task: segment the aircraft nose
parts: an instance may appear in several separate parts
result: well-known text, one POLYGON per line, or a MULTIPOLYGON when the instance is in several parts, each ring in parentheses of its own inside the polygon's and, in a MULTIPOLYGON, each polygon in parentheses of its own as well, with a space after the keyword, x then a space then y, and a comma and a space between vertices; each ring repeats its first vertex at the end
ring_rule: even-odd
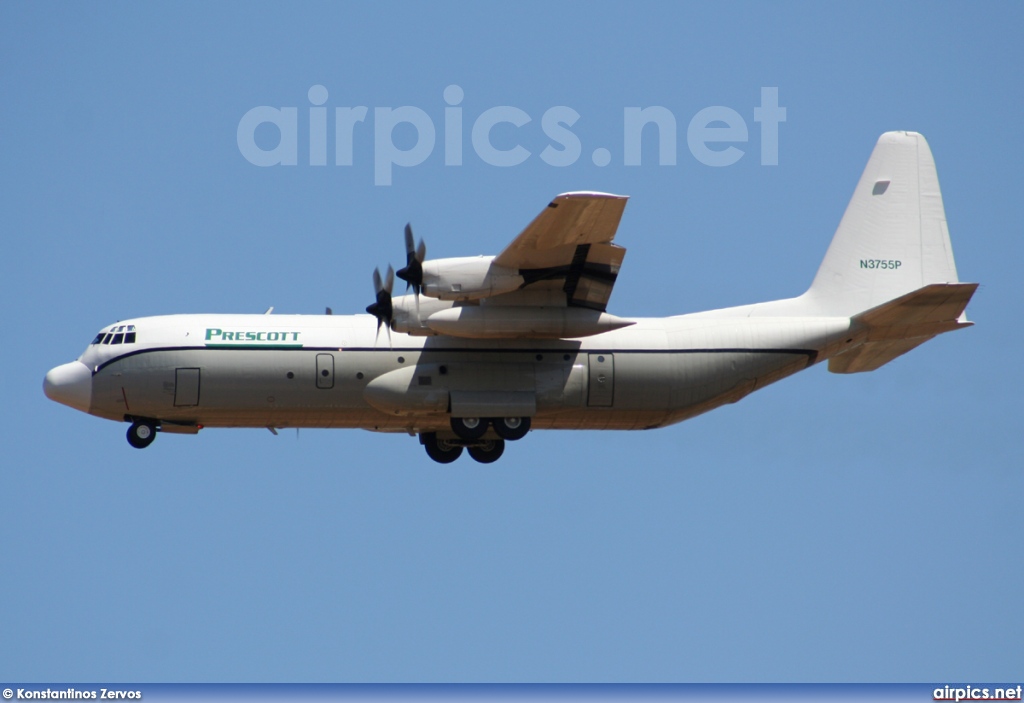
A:
POLYGON ((91 401, 92 381, 92 375, 90 369, 78 360, 51 369, 45 376, 43 387, 45 395, 52 400, 88 413, 91 401))

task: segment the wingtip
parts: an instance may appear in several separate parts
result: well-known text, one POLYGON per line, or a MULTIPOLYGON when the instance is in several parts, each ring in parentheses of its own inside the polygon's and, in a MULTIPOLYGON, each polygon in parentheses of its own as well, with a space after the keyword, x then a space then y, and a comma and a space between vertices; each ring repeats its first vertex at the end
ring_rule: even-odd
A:
POLYGON ((555 199, 588 198, 628 199, 631 196, 625 195, 620 195, 602 192, 592 191, 573 191, 559 194, 555 199))

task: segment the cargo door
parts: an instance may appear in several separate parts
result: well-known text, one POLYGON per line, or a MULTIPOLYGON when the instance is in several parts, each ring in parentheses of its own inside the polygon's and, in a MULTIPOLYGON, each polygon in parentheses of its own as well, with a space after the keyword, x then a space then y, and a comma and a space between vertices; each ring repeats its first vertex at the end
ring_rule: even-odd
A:
POLYGON ((200 368, 177 368, 175 372, 175 387, 174 406, 179 407, 191 407, 198 406, 199 402, 200 386, 200 368))

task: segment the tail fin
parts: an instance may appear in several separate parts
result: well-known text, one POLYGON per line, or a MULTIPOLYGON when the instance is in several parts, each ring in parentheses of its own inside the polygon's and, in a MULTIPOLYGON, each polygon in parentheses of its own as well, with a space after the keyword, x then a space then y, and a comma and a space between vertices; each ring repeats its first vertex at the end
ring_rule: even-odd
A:
POLYGON ((929 146, 922 135, 914 132, 887 132, 879 138, 813 283, 803 298, 823 315, 853 316, 931 284, 958 282, 935 165, 929 146))

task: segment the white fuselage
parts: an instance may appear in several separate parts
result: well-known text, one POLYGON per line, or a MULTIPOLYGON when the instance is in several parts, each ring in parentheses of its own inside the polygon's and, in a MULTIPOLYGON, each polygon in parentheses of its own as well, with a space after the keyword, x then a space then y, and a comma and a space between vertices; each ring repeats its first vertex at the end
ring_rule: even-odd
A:
POLYGON ((413 336, 380 330, 372 316, 242 315, 177 315, 126 320, 137 330, 134 343, 91 344, 78 361, 55 369, 47 378, 48 395, 88 413, 113 420, 149 418, 162 422, 165 429, 199 427, 328 427, 410 432, 448 432, 453 403, 468 398, 491 404, 502 414, 501 404, 527 398, 532 403, 533 429, 645 429, 675 423, 727 403, 833 355, 851 334, 849 317, 751 317, 735 309, 658 319, 636 319, 632 326, 579 340, 483 340, 413 336))

